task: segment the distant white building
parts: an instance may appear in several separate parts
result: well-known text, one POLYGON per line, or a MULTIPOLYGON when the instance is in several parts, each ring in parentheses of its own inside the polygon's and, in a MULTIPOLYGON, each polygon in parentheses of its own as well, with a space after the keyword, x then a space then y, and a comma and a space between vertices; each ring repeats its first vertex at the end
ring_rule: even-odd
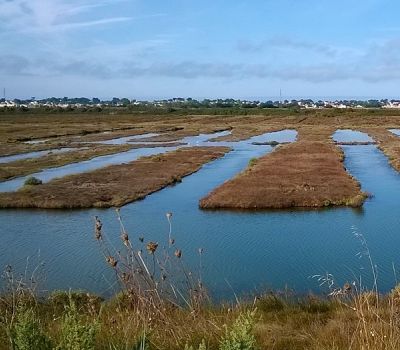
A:
POLYGON ((7 101, 7 100, 3 102, 0 102, 0 108, 10 107, 14 107, 17 105, 12 101, 7 101))

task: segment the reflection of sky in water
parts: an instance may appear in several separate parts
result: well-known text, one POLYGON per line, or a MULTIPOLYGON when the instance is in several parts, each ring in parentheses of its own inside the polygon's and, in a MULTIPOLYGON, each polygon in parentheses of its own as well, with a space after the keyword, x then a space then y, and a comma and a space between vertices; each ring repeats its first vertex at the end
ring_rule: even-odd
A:
POLYGON ((396 135, 396 136, 400 136, 400 129, 390 129, 389 131, 396 135))
POLYGON ((337 142, 371 142, 375 141, 367 134, 359 131, 344 129, 342 130, 337 130, 332 136, 333 140, 337 142))

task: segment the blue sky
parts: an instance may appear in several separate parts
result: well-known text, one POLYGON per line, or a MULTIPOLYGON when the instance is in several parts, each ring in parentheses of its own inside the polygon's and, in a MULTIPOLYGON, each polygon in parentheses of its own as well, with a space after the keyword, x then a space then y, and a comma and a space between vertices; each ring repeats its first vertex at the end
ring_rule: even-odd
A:
POLYGON ((398 19, 400 2, 396 0, 289 0, 271 1, 173 0, 167 1, 115 0, 0 0, 0 87, 6 87, 8 97, 95 96, 106 98, 115 96, 132 98, 195 97, 267 98, 278 95, 281 87, 285 96, 400 97, 400 23, 398 19))

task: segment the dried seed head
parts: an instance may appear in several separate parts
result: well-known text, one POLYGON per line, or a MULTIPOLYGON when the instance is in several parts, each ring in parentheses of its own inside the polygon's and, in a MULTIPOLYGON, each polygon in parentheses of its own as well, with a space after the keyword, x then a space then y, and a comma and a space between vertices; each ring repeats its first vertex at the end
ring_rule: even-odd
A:
POLYGON ((167 212, 166 215, 166 216, 169 221, 172 217, 172 213, 171 212, 167 212))
POLYGON ((351 284, 347 283, 345 283, 343 287, 343 292, 346 294, 350 294, 352 290, 352 288, 351 284))
POLYGON ((100 220, 96 215, 95 217, 95 236, 96 240, 100 240, 102 237, 102 224, 100 220))
POLYGON ((171 238, 169 241, 170 245, 173 245, 175 243, 175 239, 171 238))
POLYGON ((153 242, 149 242, 147 245, 147 249, 150 254, 154 254, 158 247, 158 243, 153 242))
POLYGON ((124 273, 121 274, 121 278, 124 282, 128 282, 130 279, 130 275, 124 272, 124 273))
POLYGON ((128 248, 129 244, 129 237, 127 233, 125 232, 121 234, 121 238, 125 246, 126 245, 128 248))
POLYGON ((203 248, 199 248, 198 251, 200 255, 202 255, 204 250, 203 248))
POLYGON ((139 236, 139 241, 143 243, 144 242, 144 238, 142 235, 140 238, 139 236))
POLYGON ((175 252, 175 256, 178 258, 181 258, 182 254, 182 251, 179 249, 178 248, 175 252))
POLYGON ((112 256, 108 256, 107 258, 106 256, 106 261, 111 267, 115 268, 117 264, 117 260, 113 257, 112 256))

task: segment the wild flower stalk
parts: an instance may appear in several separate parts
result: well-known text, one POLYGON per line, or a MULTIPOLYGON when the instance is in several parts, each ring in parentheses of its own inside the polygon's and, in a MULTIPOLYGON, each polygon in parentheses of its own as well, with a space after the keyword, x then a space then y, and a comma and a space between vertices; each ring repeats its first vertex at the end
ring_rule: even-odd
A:
MULTIPOLYGON (((195 310, 201 303, 205 296, 205 292, 200 278, 186 267, 183 261, 184 252, 175 245, 175 241, 172 236, 172 213, 167 213, 168 229, 167 241, 164 245, 154 241, 145 241, 144 237, 128 234, 123 222, 122 214, 118 208, 116 212, 120 230, 120 237, 123 247, 122 249, 116 249, 108 238, 103 229, 103 225, 98 217, 95 217, 95 238, 99 243, 101 251, 107 263, 114 271, 121 288, 127 296, 133 307, 146 312, 160 314, 165 309, 185 305, 195 310)), ((203 252, 202 248, 199 252, 201 257, 203 252)))

